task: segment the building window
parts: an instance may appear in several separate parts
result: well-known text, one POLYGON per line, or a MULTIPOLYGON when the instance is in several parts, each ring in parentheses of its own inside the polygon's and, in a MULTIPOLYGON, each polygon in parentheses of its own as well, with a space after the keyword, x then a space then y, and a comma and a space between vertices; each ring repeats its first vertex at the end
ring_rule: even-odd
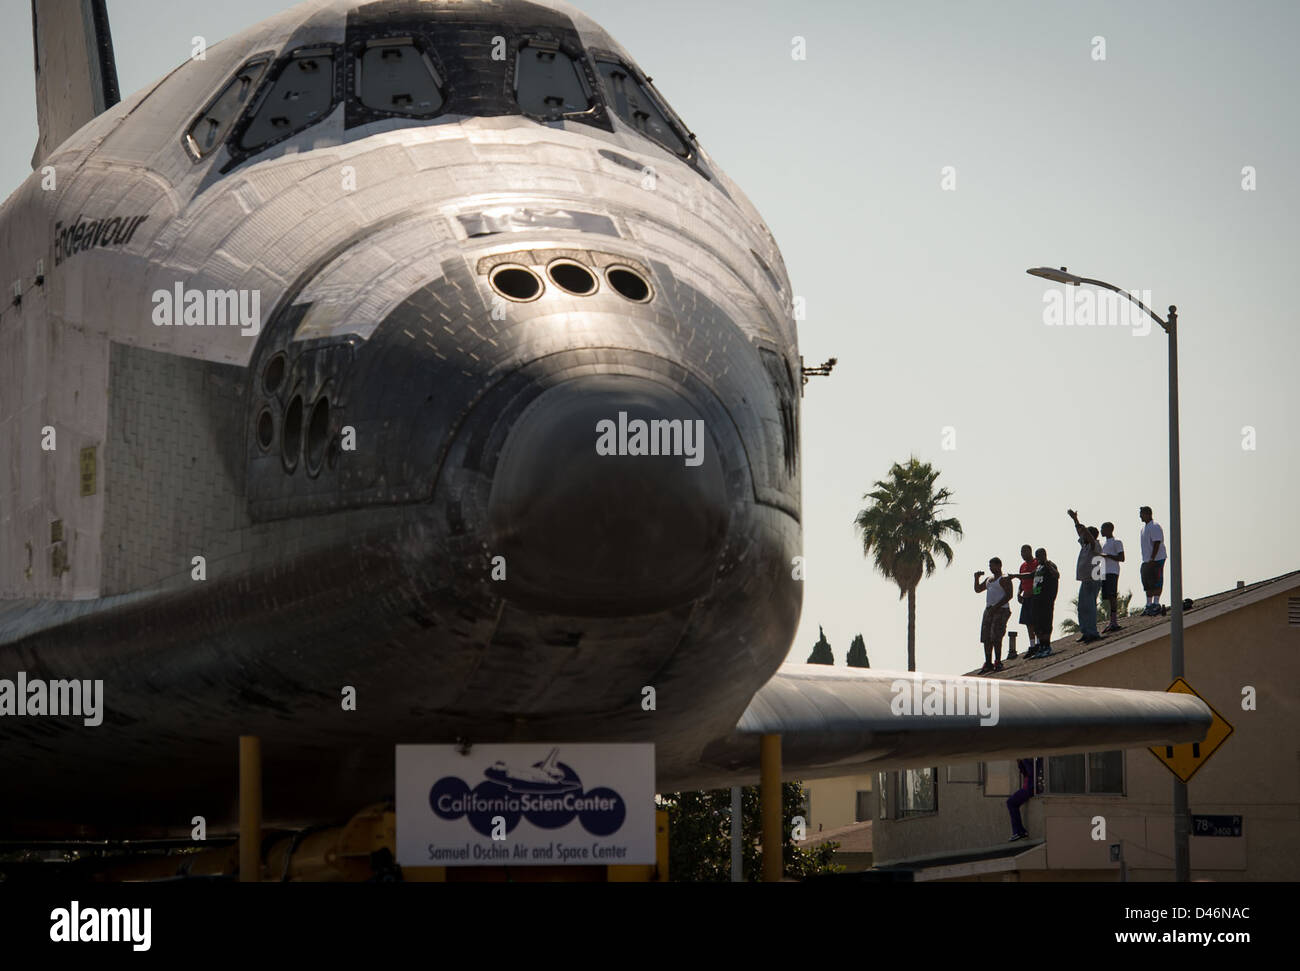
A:
POLYGON ((985 796, 1005 797, 1011 794, 1019 786, 1018 772, 1011 761, 1007 760, 983 763, 982 770, 985 796), (1014 786, 1012 780, 1013 773, 1017 777, 1014 786))
POLYGON ((899 774, 899 817, 906 817, 937 812, 937 768, 905 770, 899 774))
POLYGON ((947 766, 947 783, 970 783, 977 784, 981 782, 981 763, 976 762, 947 766))
POLYGON ((857 790, 856 795, 855 822, 861 822, 868 821, 871 817, 871 802, 872 792, 869 790, 857 790))
POLYGON ((1300 627, 1300 598, 1291 596, 1288 600, 1288 625, 1292 627, 1300 627))
POLYGON ((1105 794, 1122 795, 1124 791, 1124 759, 1122 750, 1048 757, 1047 788, 1049 794, 1105 794))

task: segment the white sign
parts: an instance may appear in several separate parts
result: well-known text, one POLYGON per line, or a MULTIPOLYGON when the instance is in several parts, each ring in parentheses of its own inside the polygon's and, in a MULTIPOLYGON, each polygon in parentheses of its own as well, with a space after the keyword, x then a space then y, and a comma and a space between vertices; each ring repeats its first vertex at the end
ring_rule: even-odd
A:
POLYGON ((654 803, 655 764, 653 744, 512 744, 473 746, 466 755, 453 745, 396 745, 396 799, 397 863, 404 866, 493 866, 651 864, 656 862, 654 803))

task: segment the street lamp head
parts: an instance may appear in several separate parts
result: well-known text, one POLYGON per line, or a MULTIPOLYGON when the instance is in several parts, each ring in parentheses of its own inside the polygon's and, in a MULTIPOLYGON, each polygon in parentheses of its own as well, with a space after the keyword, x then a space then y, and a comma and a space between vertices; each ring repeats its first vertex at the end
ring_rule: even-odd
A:
POLYGON ((1084 278, 1068 272, 1064 266, 1059 269, 1047 267, 1037 267, 1026 270, 1028 274, 1065 284, 1080 285, 1084 278))

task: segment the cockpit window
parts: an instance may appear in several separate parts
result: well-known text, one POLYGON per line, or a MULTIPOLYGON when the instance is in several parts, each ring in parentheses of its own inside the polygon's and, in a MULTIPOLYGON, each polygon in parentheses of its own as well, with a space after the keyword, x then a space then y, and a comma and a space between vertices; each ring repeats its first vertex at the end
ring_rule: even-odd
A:
POLYGON ((364 107, 377 111, 411 117, 427 117, 437 114, 443 106, 444 99, 438 74, 428 56, 418 49, 410 37, 371 40, 357 59, 356 92, 364 107))
POLYGON ((256 151, 269 144, 303 129, 327 116, 334 100, 334 53, 329 47, 295 51, 281 67, 268 93, 262 100, 239 140, 239 147, 246 152, 256 151))
POLYGON ((203 158, 220 146, 231 126, 241 113, 256 90, 271 61, 269 56, 250 61, 241 68, 202 115, 194 122, 186 133, 185 146, 195 158, 203 158))
POLYGON ((560 49, 558 44, 531 39, 518 49, 515 76, 515 93, 517 102, 523 113, 555 119, 566 114, 585 112, 593 106, 592 98, 574 58, 560 49))
POLYGON ((597 60, 597 67, 605 88, 607 103, 621 119, 669 151, 683 157, 690 156, 689 148, 657 105, 646 86, 641 83, 626 66, 618 62, 606 60, 597 60))

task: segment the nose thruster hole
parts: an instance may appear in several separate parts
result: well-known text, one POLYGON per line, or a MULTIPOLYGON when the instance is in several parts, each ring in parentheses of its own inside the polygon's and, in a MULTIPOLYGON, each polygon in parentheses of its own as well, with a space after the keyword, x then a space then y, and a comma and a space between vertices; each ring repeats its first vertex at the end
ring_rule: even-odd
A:
POLYGON ((627 267, 616 266, 609 268, 606 272, 606 278, 610 286, 623 297, 631 301, 640 303, 649 301, 652 292, 649 283, 637 272, 627 267))
POLYGON ((264 451, 268 450, 273 443, 274 431, 274 423, 270 410, 264 408, 258 416, 257 425, 257 437, 260 448, 264 451))
POLYGON ((301 452, 303 416, 303 401, 300 395, 294 395, 286 410, 282 432, 282 457, 284 465, 287 471, 291 472, 296 468, 301 452))
POLYGON ((308 471, 313 474, 319 472, 323 461, 328 440, 329 416, 329 403, 327 397, 321 396, 313 406, 307 433, 306 456, 308 471))
POLYGON ((264 373, 264 389, 267 394, 275 394, 283 380, 286 368, 286 359, 284 354, 276 354, 269 360, 264 373))
POLYGON ((525 302, 533 300, 540 296, 542 289, 541 281, 533 271, 525 267, 514 265, 503 265, 494 269, 489 278, 489 282, 495 291, 508 299, 519 302, 525 302))
POLYGON ((578 263, 565 260, 557 260, 549 265, 547 271, 550 278, 559 288, 570 294, 583 296, 593 294, 597 287, 597 280, 588 268, 578 263))

